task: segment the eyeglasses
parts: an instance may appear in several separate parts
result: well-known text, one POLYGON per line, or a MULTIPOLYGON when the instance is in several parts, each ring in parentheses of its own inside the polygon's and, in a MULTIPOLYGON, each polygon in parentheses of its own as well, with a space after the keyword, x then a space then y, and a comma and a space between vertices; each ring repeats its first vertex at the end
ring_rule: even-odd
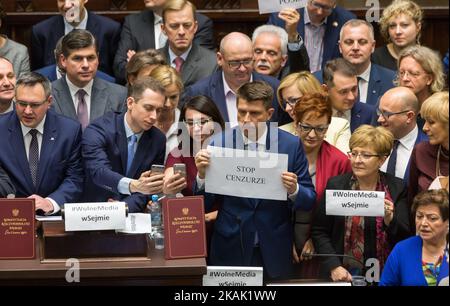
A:
POLYGON ((287 99, 283 99, 283 104, 285 109, 287 105, 291 106, 293 109, 297 103, 300 102, 301 98, 302 97, 291 97, 287 99))
POLYGON ((253 59, 243 59, 245 60, 237 61, 239 60, 233 61, 227 61, 228 66, 233 69, 239 69, 241 66, 242 65, 247 68, 251 67, 253 64, 253 59))
POLYGON ((386 121, 387 120, 391 117, 390 116, 406 113, 410 111, 411 110, 407 110, 398 112, 393 112, 383 111, 378 108, 377 108, 376 112, 378 117, 379 116, 382 115, 386 121))
POLYGON ((310 3, 314 8, 318 9, 322 9, 324 12, 329 13, 337 6, 335 5, 331 7, 326 5, 324 5, 313 0, 311 0, 310 3))
POLYGON ((298 123, 298 126, 302 132, 309 134, 313 129, 316 134, 316 135, 321 136, 325 134, 328 128, 328 125, 324 126, 319 126, 315 127, 301 124, 302 123, 298 123))
POLYGON ((202 127, 212 121, 212 118, 201 118, 203 119, 191 120, 186 120, 184 121, 189 127, 198 126, 202 127))
POLYGON ((358 155, 359 157, 360 155, 361 159, 366 161, 372 158, 373 157, 379 157, 382 155, 376 154, 372 154, 364 152, 356 152, 350 151, 347 153, 349 158, 353 159, 357 159, 358 155))
POLYGON ((27 108, 29 105, 31 109, 36 109, 43 105, 44 104, 48 101, 48 98, 44 100, 45 101, 34 103, 36 102, 31 102, 33 103, 18 100, 14 101, 15 103, 16 104, 23 108, 27 108))
POLYGON ((399 73, 400 78, 403 78, 408 75, 411 78, 415 79, 419 77, 423 74, 427 74, 424 72, 425 73, 419 72, 406 71, 400 70, 399 73))

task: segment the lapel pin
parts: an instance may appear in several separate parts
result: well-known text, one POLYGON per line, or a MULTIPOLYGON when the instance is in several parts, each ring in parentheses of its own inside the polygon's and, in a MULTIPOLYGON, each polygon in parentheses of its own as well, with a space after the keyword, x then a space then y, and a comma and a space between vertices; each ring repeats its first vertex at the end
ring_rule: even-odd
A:
POLYGON ((338 22, 336 21, 335 20, 332 24, 333 27, 338 27, 338 22))
POLYGON ((52 137, 51 136, 50 141, 54 141, 55 139, 56 138, 52 137))

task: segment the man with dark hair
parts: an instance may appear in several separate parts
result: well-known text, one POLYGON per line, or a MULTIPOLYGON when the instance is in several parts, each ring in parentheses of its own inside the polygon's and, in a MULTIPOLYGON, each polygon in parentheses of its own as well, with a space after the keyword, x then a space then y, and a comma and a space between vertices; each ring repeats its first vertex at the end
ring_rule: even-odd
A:
POLYGON ((0 146, 0 165, 9 176, 16 190, 16 197, 26 197, 35 199, 36 211, 48 214, 56 214, 65 203, 78 201, 82 193, 83 183, 83 175, 81 153, 81 136, 82 132, 80 124, 76 121, 48 110, 52 103, 50 83, 47 79, 39 74, 31 72, 23 74, 17 81, 15 93, 15 107, 16 111, 0 117, 0 138, 9 144, 0 146))
POLYGON ((315 200, 315 192, 308 171, 308 165, 303 147, 299 138, 277 128, 276 124, 268 122, 274 111, 272 104, 274 92, 271 86, 261 80, 244 84, 237 90, 237 116, 239 124, 236 128, 227 130, 215 137, 210 144, 235 149, 255 150, 263 152, 287 154, 289 158, 287 170, 279 177, 286 189, 288 199, 284 201, 227 196, 221 196, 205 192, 205 172, 210 163, 210 153, 206 150, 200 151, 195 158, 198 172, 195 190, 196 194, 205 194, 205 210, 210 210, 216 201, 220 201, 218 217, 216 221, 212 238, 209 259, 211 265, 226 266, 263 266, 264 274, 270 278, 282 278, 289 277, 292 271, 293 229, 292 218, 292 211, 297 209, 310 210, 315 200))
POLYGON ((357 101, 358 95, 358 88, 357 73, 353 66, 344 59, 340 58, 329 61, 326 65, 323 72, 323 78, 324 88, 328 93, 333 109, 333 116, 343 118, 349 121, 351 133, 362 124, 371 124, 375 111, 374 106, 357 101))
MULTIPOLYGON (((135 52, 152 48, 157 49, 163 48, 167 42, 167 37, 161 28, 162 22, 162 14, 164 7, 170 0, 144 0, 145 8, 142 12, 126 16, 124 22, 121 35, 114 62, 114 72, 117 79, 124 82, 125 78, 125 68, 127 62, 135 52)), ((209 49, 214 49, 213 24, 211 20, 206 16, 196 12, 196 19, 198 23, 198 28, 195 33, 194 42, 195 43, 209 49)))
POLYGON ((89 31, 83 30, 73 30, 63 38, 62 43, 61 65, 66 72, 65 76, 53 82, 52 90, 54 99, 54 108, 57 112, 78 120, 82 124, 83 130, 88 124, 88 123, 110 111, 121 111, 124 109, 127 92, 125 87, 105 81, 96 76, 98 65, 98 56, 95 39, 89 31))
POLYGON ((13 100, 15 92, 16 76, 13 67, 12 63, 7 59, 3 57, 0 57, 0 115, 8 113, 14 109, 14 105, 13 100))
POLYGON ((215 71, 217 66, 215 53, 201 46, 194 42, 194 36, 198 28, 198 22, 196 19, 196 8, 191 2, 184 0, 169 0, 164 8, 162 15, 163 18, 162 31, 168 38, 168 42, 165 47, 159 50, 165 54, 169 64, 179 72, 183 81, 185 87, 191 85, 200 80, 210 75, 215 71))
POLYGON ((129 95, 126 101, 127 105, 127 111, 123 113, 111 112, 99 118, 86 128, 83 135, 82 146, 83 156, 87 178, 83 200, 96 202, 113 201, 123 201, 127 203, 130 212, 143 212, 150 195, 162 192, 164 175, 150 172, 152 164, 164 164, 166 141, 165 135, 154 125, 165 101, 165 91, 161 83, 149 77, 145 77, 135 81, 130 87, 129 95))
POLYGON ((113 76, 113 70, 112 70, 115 52, 120 38, 120 24, 109 18, 95 14, 84 7, 89 0, 74 0, 70 1, 62 0, 56 0, 58 9, 60 14, 49 18, 33 26, 31 36, 31 59, 32 71, 50 65, 55 64, 54 51, 58 39, 75 29, 81 29, 90 31, 97 40, 100 59, 99 70, 113 76))

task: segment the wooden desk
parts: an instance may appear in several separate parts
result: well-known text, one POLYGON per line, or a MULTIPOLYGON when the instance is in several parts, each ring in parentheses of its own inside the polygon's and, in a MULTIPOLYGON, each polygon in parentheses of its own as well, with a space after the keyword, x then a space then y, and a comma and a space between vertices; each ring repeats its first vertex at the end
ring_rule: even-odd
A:
POLYGON ((144 286, 155 285, 160 285, 201 286, 203 276, 206 272, 206 262, 204 258, 187 259, 177 260, 164 260, 164 250, 156 250, 151 247, 150 254, 150 258, 145 260, 141 259, 126 259, 130 261, 125 261, 121 258, 107 261, 89 262, 80 262, 80 283, 67 283, 65 277, 68 267, 65 266, 65 262, 45 263, 40 263, 40 239, 36 240, 36 259, 32 260, 0 260, 0 286, 15 285, 140 285, 144 286))

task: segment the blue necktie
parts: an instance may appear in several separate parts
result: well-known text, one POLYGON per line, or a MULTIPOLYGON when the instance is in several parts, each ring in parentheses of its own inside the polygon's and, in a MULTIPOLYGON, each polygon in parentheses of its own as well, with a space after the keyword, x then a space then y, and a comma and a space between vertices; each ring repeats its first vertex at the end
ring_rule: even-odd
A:
POLYGON ((137 141, 137 136, 134 134, 128 138, 128 148, 127 165, 127 169, 126 173, 128 174, 130 170, 134 156, 135 152, 135 145, 137 141))
POLYGON ((386 172, 395 176, 395 172, 397 159, 397 150, 400 143, 398 140, 394 140, 393 149, 389 159, 386 172))

